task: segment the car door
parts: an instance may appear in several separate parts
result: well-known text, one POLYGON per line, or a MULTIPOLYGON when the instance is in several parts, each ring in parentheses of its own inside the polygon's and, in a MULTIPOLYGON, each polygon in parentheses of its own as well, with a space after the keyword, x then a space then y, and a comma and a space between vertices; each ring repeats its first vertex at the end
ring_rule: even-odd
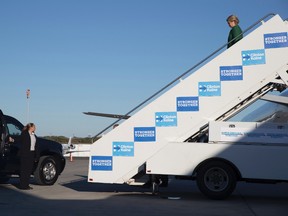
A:
POLYGON ((8 145, 9 150, 7 152, 7 157, 6 157, 9 162, 8 163, 7 169, 11 171, 12 172, 17 172, 19 169, 20 162, 20 158, 19 151, 21 147, 21 137, 20 139, 22 128, 23 130, 23 125, 17 120, 14 118, 10 116, 5 116, 6 127, 7 133, 9 137, 13 138, 14 142, 9 142, 8 145))
POLYGON ((4 155, 5 149, 5 145, 7 133, 6 127, 5 118, 3 114, 2 110, 0 110, 0 150, 1 156, 0 156, 2 160, 2 156, 4 155))
POLYGON ((0 156, 0 170, 1 170, 7 173, 17 173, 19 170, 20 163, 20 159, 19 150, 21 146, 21 139, 20 141, 21 132, 24 126, 16 119, 10 116, 4 115, 2 111, 0 109, 0 124, 1 122, 0 129, 1 137, 0 156), (9 138, 13 138, 13 142, 11 142, 9 138))

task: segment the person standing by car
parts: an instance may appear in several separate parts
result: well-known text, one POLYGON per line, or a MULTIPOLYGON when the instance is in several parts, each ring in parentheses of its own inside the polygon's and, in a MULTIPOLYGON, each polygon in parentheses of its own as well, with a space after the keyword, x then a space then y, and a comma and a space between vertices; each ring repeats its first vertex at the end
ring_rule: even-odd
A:
POLYGON ((20 159, 20 183, 19 188, 25 190, 29 190, 33 189, 33 188, 29 186, 29 180, 33 170, 33 166, 36 158, 36 153, 37 145, 36 147, 37 139, 35 132, 36 128, 35 124, 31 123, 28 123, 23 129, 21 133, 21 138, 20 159))
POLYGON ((239 21, 238 17, 234 15, 230 15, 226 20, 228 24, 231 29, 229 33, 228 39, 228 43, 227 48, 228 48, 235 44, 243 38, 242 30, 239 25, 239 21))

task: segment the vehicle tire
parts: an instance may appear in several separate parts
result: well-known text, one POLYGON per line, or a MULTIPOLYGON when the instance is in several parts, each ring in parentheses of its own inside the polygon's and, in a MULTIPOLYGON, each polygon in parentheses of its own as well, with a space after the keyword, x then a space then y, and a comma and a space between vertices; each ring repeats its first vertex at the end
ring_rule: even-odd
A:
POLYGON ((40 157, 40 159, 36 169, 34 172, 34 178, 37 184, 42 185, 53 185, 57 180, 59 175, 58 172, 57 164, 55 158, 52 156, 43 156, 45 157, 40 157))
POLYGON ((236 186, 237 180, 236 174, 232 167, 229 165, 223 162, 219 161, 212 161, 205 164, 199 168, 196 179, 197 185, 200 191, 206 196, 211 199, 215 199, 217 200, 224 199, 231 195, 231 194, 234 190, 236 186))
POLYGON ((10 180, 11 176, 12 175, 2 174, 0 172, 0 184, 2 184, 6 183, 10 180))
POLYGON ((168 175, 153 175, 153 179, 152 181, 158 185, 160 186, 158 187, 168 187, 169 180, 168 175))

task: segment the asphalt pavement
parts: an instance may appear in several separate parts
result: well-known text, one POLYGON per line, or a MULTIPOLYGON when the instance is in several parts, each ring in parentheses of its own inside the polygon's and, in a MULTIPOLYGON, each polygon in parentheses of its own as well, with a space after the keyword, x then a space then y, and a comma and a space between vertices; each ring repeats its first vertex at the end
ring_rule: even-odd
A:
POLYGON ((187 180, 172 180, 168 188, 160 188, 159 194, 153 195, 150 188, 146 188, 124 185, 103 184, 91 183, 87 183, 88 163, 88 159, 80 159, 74 158, 72 163, 67 158, 67 165, 64 171, 56 183, 52 186, 41 186, 33 184, 33 178, 30 183, 34 190, 24 191, 19 190, 16 186, 19 182, 18 178, 14 177, 6 184, 0 185, 0 216, 6 216, 10 215, 17 216, 40 216, 64 215, 71 216, 95 216, 99 215, 136 216, 162 216, 179 216, 185 215, 194 216, 255 216, 288 216, 288 183, 272 184, 238 183, 235 191, 232 196, 225 200, 209 200, 200 193, 196 186, 195 182, 187 180))

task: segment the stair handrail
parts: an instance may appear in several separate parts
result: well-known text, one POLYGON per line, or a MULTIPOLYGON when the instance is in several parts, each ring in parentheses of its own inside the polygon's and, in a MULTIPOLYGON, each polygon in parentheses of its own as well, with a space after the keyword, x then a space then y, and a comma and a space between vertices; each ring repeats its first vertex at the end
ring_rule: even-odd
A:
POLYGON ((269 17, 271 18, 277 14, 274 13, 269 13, 257 21, 245 30, 239 35, 235 38, 230 41, 229 41, 216 50, 206 57, 187 70, 182 74, 167 84, 138 105, 124 115, 120 118, 102 130, 92 138, 96 138, 114 125, 116 124, 127 117, 136 110, 141 107, 153 98, 158 95, 169 87, 171 86, 189 73, 196 68, 205 62, 221 50, 225 47, 227 47, 228 44, 237 39, 237 37, 241 37, 245 33, 249 31, 256 26, 261 23, 266 19, 269 17))

